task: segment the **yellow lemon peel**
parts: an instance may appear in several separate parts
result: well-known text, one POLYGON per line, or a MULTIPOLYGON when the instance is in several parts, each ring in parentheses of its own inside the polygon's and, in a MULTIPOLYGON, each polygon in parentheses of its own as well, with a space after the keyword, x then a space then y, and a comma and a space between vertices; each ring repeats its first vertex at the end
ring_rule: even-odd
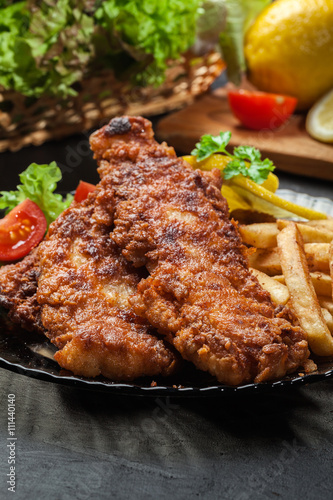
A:
POLYGON ((298 98, 298 109, 309 109, 318 98, 333 87, 333 0, 280 0, 270 4, 261 12, 245 35, 244 51, 248 70, 248 78, 258 89, 274 93, 279 93, 293 96, 298 98))
POLYGON ((306 123, 306 129, 311 136, 316 139, 325 142, 329 143, 333 143, 333 89, 326 94, 318 101, 314 105, 310 110, 307 116, 306 123))

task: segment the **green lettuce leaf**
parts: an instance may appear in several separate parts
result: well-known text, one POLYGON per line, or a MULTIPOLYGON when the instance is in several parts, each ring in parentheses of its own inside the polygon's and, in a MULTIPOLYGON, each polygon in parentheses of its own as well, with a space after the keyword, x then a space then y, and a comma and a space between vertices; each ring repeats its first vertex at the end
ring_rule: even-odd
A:
POLYGON ((180 0, 104 0, 96 12, 94 17, 110 38, 110 43, 115 53, 124 51, 131 56, 132 60, 137 63, 137 67, 141 69, 136 76, 139 84, 160 84, 164 79, 168 59, 176 59, 191 46, 194 41, 196 22, 198 15, 198 10, 201 0, 189 0, 185 2, 180 0))
POLYGON ((12 89, 28 96, 38 97, 44 94, 64 97, 78 94, 71 85, 81 80, 94 53, 92 42, 92 36, 94 29, 94 22, 92 17, 85 13, 84 8, 85 2, 70 0, 47 0, 29 10, 30 2, 18 2, 1 9, 0 24, 0 85, 7 89, 12 89))
POLYGON ((48 225, 56 219, 60 214, 64 210, 69 206, 74 196, 68 195, 64 200, 61 194, 54 193, 58 182, 62 177, 61 171, 55 162, 49 164, 39 165, 35 163, 31 164, 25 171, 20 174, 20 178, 21 184, 17 186, 17 191, 0 191, 0 209, 6 209, 6 214, 21 202, 27 198, 36 203, 43 212, 46 218, 48 225))
POLYGON ((0 86, 17 91, 27 96, 39 97, 44 94, 64 98, 77 95, 76 84, 86 76, 106 67, 114 70, 117 76, 127 77, 132 76, 139 85, 153 84, 158 85, 164 80, 169 59, 176 59, 191 46, 194 40, 198 10, 201 0, 113 0, 96 1, 72 0, 47 0, 35 2, 29 0, 13 3, 8 0, 0 0, 0 86))

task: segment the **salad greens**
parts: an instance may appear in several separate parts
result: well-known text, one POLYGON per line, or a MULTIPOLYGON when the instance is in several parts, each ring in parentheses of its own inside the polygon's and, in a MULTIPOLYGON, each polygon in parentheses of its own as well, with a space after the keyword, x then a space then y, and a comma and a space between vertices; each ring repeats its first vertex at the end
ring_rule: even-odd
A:
POLYGON ((94 1, 74 0, 55 0, 11 2, 0 0, 0 86, 17 91, 27 96, 39 97, 43 94, 64 97, 78 94, 74 84, 81 81, 84 76, 91 74, 102 67, 112 68, 118 76, 131 76, 142 84, 160 84, 163 80, 168 59, 177 59, 194 41, 197 13, 200 0, 115 0, 94 1))
POLYGON ((231 132, 221 132, 218 136, 206 135, 202 136, 201 141, 197 143, 195 148, 191 153, 198 161, 202 161, 217 153, 223 153, 229 157, 230 161, 223 170, 223 177, 227 180, 240 174, 251 179, 258 184, 262 184, 266 180, 268 176, 275 168, 271 160, 267 159, 261 160, 261 154, 259 150, 251 146, 243 146, 235 147, 231 155, 226 149, 231 137, 231 132))
POLYGON ((60 214, 64 210, 68 207, 73 199, 72 195, 68 194, 64 200, 60 194, 53 193, 62 177, 61 171, 55 162, 48 164, 40 165, 33 163, 24 171, 19 175, 21 184, 17 186, 17 191, 0 191, 0 209, 6 209, 7 213, 27 198, 36 203, 43 212, 46 218, 48 225, 56 219, 60 214))
POLYGON ((43 2, 20 1, 1 10, 0 27, 0 85, 7 89, 12 89, 28 96, 38 97, 45 94, 63 97, 77 94, 71 85, 82 79, 86 67, 93 53, 91 38, 94 30, 93 20, 85 12, 82 6, 85 2, 68 0, 47 0, 43 2))
POLYGON ((191 46, 194 40, 196 22, 198 15, 198 9, 201 0, 113 0, 111 1, 103 1, 95 14, 95 20, 104 28, 105 32, 109 34, 114 51, 127 52, 137 63, 138 69, 143 66, 144 70, 138 73, 139 83, 148 84, 159 84, 163 81, 168 59, 176 59, 191 46))
POLYGON ((106 68, 111 68, 118 79, 131 79, 135 84, 144 85, 150 84, 157 85, 162 84, 169 59, 176 59, 194 44, 195 38, 207 48, 219 47, 226 62, 229 80, 238 83, 245 68, 243 49, 244 32, 254 17, 272 0, 42 0, 0 0, 0 88, 10 89, 35 98, 46 95, 64 98, 77 95, 77 85, 84 77, 106 68))

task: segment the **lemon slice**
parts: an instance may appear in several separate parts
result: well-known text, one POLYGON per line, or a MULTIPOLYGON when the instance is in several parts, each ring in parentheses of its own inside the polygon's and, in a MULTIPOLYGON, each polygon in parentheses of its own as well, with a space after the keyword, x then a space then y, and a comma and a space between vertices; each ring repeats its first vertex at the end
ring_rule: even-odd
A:
POLYGON ((316 139, 320 141, 329 143, 333 143, 333 89, 316 102, 310 110, 307 116, 306 123, 306 129, 311 136, 316 139))

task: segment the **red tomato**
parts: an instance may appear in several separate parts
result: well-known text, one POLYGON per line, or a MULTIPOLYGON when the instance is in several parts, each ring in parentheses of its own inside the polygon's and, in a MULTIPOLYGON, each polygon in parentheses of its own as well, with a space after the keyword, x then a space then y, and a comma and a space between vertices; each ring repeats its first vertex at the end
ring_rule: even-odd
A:
POLYGON ((89 193, 94 191, 96 187, 95 185, 82 181, 81 180, 75 192, 74 199, 75 201, 80 202, 84 201, 87 197, 89 193))
POLYGON ((47 221, 42 211, 37 204, 28 199, 26 199, 13 209, 2 219, 0 219, 0 261, 11 261, 19 259, 26 255, 42 240, 47 228, 47 221))
POLYGON ((228 92, 228 98, 230 107, 235 117, 239 119, 242 124, 246 127, 254 130, 267 129, 271 130, 279 127, 285 122, 294 111, 297 103, 297 99, 293 97, 256 91, 249 91, 242 89, 241 90, 231 91, 228 92))

